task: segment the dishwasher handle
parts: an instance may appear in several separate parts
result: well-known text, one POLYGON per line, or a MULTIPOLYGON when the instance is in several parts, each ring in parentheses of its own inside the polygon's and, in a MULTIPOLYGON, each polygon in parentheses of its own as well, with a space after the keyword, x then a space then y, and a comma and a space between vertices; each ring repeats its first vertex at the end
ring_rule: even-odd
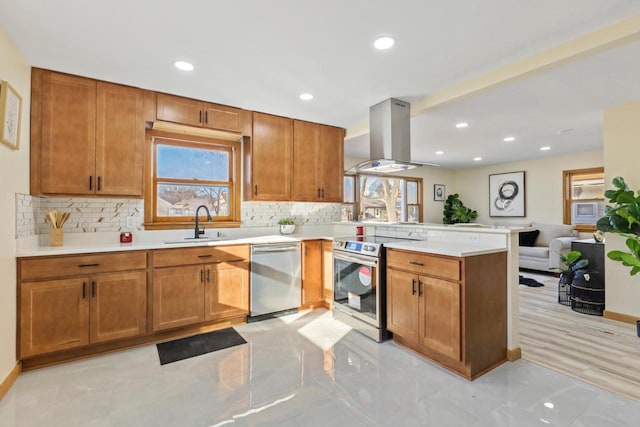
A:
POLYGON ((301 249, 299 244, 294 245, 283 246, 269 245, 257 246, 253 245, 251 249, 252 253, 265 253, 284 252, 297 251, 301 249))

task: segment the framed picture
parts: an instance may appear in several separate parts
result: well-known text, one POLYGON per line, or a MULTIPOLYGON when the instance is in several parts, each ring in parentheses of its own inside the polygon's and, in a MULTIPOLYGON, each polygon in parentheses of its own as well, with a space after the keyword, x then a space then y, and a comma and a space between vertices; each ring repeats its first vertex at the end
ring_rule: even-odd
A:
POLYGON ((1 81, 0 86, 0 141, 14 150, 19 150, 19 143, 21 119, 22 99, 15 89, 6 81, 1 81))
POLYGON ((525 204, 525 171, 489 175, 489 200, 490 204, 489 217, 523 217, 526 215, 525 204))
POLYGON ((444 201, 445 199, 445 185, 439 184, 434 184, 434 201, 444 201))

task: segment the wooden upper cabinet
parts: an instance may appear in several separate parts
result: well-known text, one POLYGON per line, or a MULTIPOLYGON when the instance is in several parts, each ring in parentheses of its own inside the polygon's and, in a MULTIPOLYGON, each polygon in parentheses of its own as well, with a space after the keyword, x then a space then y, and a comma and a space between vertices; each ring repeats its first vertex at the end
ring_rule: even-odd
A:
POLYGON ((156 107, 156 118, 159 120, 188 125, 201 127, 203 122, 202 111, 202 102, 186 98, 163 94, 157 94, 156 107))
POLYGON ((253 137, 251 143, 251 173, 250 194, 244 195, 252 200, 287 201, 291 199, 292 154, 293 130, 293 120, 287 118, 260 113, 253 113, 253 137))
POLYGON ((318 181, 319 151, 320 145, 320 125, 304 121, 294 120, 293 155, 293 168, 294 174, 292 199, 298 201, 316 201, 321 200, 321 185, 318 181))
POLYGON ((243 119, 242 110, 237 108, 203 102, 187 98, 164 94, 157 94, 156 109, 156 117, 158 120, 198 127, 203 127, 220 130, 233 132, 242 133, 244 124, 243 119))
POLYGON ((343 203, 344 152, 344 143, 345 129, 331 126, 320 126, 318 157, 318 179, 321 184, 322 192, 322 201, 343 203))
POLYGON ((310 201, 343 202, 343 177, 344 173, 343 156, 344 129, 340 128, 302 121, 294 120, 293 154, 294 158, 293 166, 294 174, 292 199, 298 201, 310 201))
POLYGON ((145 134, 144 117, 144 92, 139 89, 102 82, 98 82, 97 89, 96 148, 96 194, 132 196, 142 196, 144 173, 144 160, 143 151, 145 134))
POLYGON ((94 195, 139 197, 143 195, 143 150, 145 126, 144 117, 144 100, 145 94, 143 90, 35 68, 32 72, 31 157, 31 193, 35 195, 94 195))
POLYGON ((90 79, 34 69, 32 74, 33 98, 32 120, 31 179, 32 194, 60 194, 81 195, 92 194, 94 190, 95 152, 96 86, 96 81, 90 79))

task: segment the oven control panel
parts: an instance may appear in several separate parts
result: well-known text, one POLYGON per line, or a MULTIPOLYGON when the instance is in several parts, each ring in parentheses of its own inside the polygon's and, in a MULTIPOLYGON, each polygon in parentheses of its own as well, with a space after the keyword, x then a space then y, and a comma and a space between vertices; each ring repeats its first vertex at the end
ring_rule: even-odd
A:
POLYGON ((380 249, 383 244, 361 241, 350 241, 334 241, 333 246, 334 249, 365 255, 376 256, 380 253, 380 249))

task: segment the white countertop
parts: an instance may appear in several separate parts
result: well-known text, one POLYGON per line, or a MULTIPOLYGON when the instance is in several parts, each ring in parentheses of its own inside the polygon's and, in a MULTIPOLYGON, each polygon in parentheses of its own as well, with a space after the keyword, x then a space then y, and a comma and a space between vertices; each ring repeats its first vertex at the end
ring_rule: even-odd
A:
POLYGON ((70 233, 65 235, 64 245, 59 247, 40 245, 35 241, 30 244, 25 244, 18 248, 17 257, 45 256, 124 251, 180 248, 242 244, 281 243, 323 239, 332 240, 334 236, 314 234, 282 235, 262 235, 224 238, 219 240, 187 241, 183 243, 173 243, 182 239, 184 237, 171 238, 160 240, 151 240, 137 239, 134 232, 134 243, 119 243, 119 233, 113 233, 112 239, 91 239, 81 235, 75 236, 70 233))
POLYGON ((405 242, 397 242, 385 244, 387 248, 399 249, 420 252, 457 257, 466 257, 494 253, 501 252, 505 252, 507 248, 490 245, 455 242, 433 241, 407 241, 405 242))

